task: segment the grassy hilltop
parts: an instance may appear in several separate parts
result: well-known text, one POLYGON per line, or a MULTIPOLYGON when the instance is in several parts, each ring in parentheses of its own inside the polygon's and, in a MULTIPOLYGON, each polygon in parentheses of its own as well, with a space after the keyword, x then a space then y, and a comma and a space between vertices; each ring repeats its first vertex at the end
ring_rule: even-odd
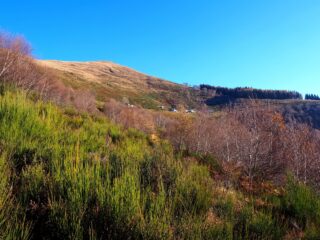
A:
POLYGON ((179 104, 185 107, 196 107, 200 104, 197 98, 197 93, 188 87, 161 79, 140 73, 132 69, 110 62, 80 62, 48 61, 40 60, 39 64, 53 70, 58 79, 62 80, 64 84, 78 90, 84 89, 89 90, 95 95, 98 101, 104 102, 111 98, 121 101, 125 98, 132 104, 140 106, 144 108, 158 109, 162 105, 168 107, 179 104))

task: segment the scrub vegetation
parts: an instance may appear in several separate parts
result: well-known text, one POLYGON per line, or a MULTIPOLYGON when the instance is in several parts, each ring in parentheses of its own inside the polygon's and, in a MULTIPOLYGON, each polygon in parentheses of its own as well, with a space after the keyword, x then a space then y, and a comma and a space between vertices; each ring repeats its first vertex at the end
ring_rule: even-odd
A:
POLYGON ((255 108, 254 104, 245 111, 236 110, 214 114, 204 111, 196 114, 168 113, 132 108, 116 102, 107 102, 102 106, 87 92, 70 90, 44 69, 33 68, 34 61, 24 52, 15 38, 2 37, 0 57, 0 151, 0 239, 304 239, 320 239, 320 204, 318 178, 319 165, 316 134, 306 126, 285 123, 279 113, 255 108), (21 68, 25 62, 35 71, 33 75, 21 68))

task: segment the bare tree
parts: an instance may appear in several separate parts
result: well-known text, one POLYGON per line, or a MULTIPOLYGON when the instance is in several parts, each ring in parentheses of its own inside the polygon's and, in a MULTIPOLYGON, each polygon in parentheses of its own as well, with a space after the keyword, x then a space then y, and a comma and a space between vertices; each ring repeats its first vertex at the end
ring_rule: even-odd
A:
POLYGON ((294 122, 288 124, 287 131, 287 138, 282 140, 287 144, 289 150, 287 154, 289 161, 291 171, 296 178, 297 179, 306 184, 312 185, 318 189, 320 189, 320 149, 319 151, 320 140, 319 136, 315 130, 306 125, 298 124, 294 122))
POLYGON ((15 72, 14 70, 17 65, 21 64, 21 60, 29 55, 31 51, 30 52, 30 47, 22 37, 15 37, 5 33, 0 33, 0 79, 1 81, 5 81, 9 80, 9 76, 13 74, 15 72))
POLYGON ((74 106, 78 109, 84 111, 91 112, 95 112, 96 110, 96 101, 95 97, 90 91, 82 90, 83 91, 78 91, 74 92, 73 101, 74 106))

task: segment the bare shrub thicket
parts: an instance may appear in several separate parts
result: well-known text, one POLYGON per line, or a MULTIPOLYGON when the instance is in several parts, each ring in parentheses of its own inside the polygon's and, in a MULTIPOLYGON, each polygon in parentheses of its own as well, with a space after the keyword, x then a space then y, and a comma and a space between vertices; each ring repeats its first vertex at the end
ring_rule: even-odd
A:
POLYGON ((167 125, 163 133, 163 137, 170 139, 177 150, 186 150, 190 152, 205 154, 213 154, 224 166, 235 166, 241 169, 243 175, 249 178, 250 181, 257 180, 271 180, 278 183, 282 182, 284 176, 290 171, 301 181, 320 187, 319 181, 320 171, 320 152, 318 148, 320 141, 314 130, 307 126, 294 123, 287 124, 281 115, 274 109, 262 106, 253 102, 246 107, 236 108, 223 113, 219 117, 214 117, 208 113, 200 113, 195 117, 186 119, 180 118, 176 118, 170 121, 166 121, 167 125))
POLYGON ((21 37, 17 37, 2 33, 0 33, 0 83, 7 84, 23 88, 28 91, 34 90, 34 89, 38 90, 41 94, 46 95, 48 87, 52 84, 47 76, 45 71, 34 63, 34 61, 31 56, 31 48, 27 42, 21 37))
POLYGON ((290 160, 289 162, 289 166, 294 176, 302 182, 306 184, 311 185, 315 187, 320 191, 320 148, 319 150, 320 142, 320 136, 317 130, 312 129, 310 126, 293 123, 287 125, 286 137, 283 141, 287 144, 287 147, 290 151, 287 152, 287 156, 290 160))
POLYGON ((135 128, 140 130, 146 133, 155 133, 155 127, 154 122, 153 113, 143 109, 129 105, 118 102, 112 99, 111 99, 107 102, 106 102, 103 108, 103 112, 113 121, 120 124, 126 128, 135 128))
POLYGON ((0 83, 13 86, 22 88, 28 92, 35 90, 40 96, 44 98, 48 98, 54 95, 55 96, 60 95, 64 89, 63 86, 58 84, 50 73, 44 68, 37 65, 31 55, 31 47, 22 37, 18 37, 14 36, 4 33, 0 33, 0 83))
POLYGON ((12 70, 18 67, 31 52, 30 47, 23 38, 19 37, 14 37, 4 33, 0 33, 0 77, 1 81, 10 81, 13 79, 20 81, 16 78, 18 78, 19 73, 12 70))
POLYGON ((4 33, 0 33, 0 84, 9 85, 24 89, 27 93, 32 92, 36 92, 41 99, 53 101, 60 105, 72 105, 80 110, 92 112, 96 110, 94 95, 87 91, 81 90, 74 90, 65 86, 62 82, 58 80, 53 70, 51 70, 37 64, 31 55, 31 47, 23 38, 4 33))
POLYGON ((96 111, 96 101, 95 97, 90 91, 84 90, 80 90, 76 91, 72 91, 71 98, 74 106, 78 109, 82 111, 84 111, 91 112, 91 113, 96 111))
POLYGON ((254 101, 244 107, 238 107, 221 113, 217 116, 206 111, 200 112, 195 115, 183 114, 174 114, 148 111, 142 109, 129 107, 114 100, 110 100, 104 107, 105 114, 114 121, 121 124, 127 128, 132 127, 139 129, 147 133, 157 133, 163 138, 170 140, 176 150, 207 155, 214 155, 225 169, 226 173, 232 175, 236 169, 241 172, 240 176, 248 178, 250 182, 270 180, 281 184, 288 171, 292 172, 297 179, 320 189, 320 151, 318 147, 320 143, 319 134, 309 127, 292 122, 287 124, 281 114, 272 108, 264 106, 254 101))
POLYGON ((272 110, 267 109, 258 105, 253 104, 243 109, 238 109, 234 110, 228 114, 228 117, 235 120, 236 124, 226 127, 230 127, 234 129, 227 138, 234 142, 232 152, 237 155, 235 160, 240 162, 243 167, 244 173, 248 176, 250 180, 259 178, 261 179, 268 180, 275 179, 280 180, 286 168, 286 159, 285 159, 287 150, 285 144, 282 140, 285 133, 285 124, 281 115, 272 110), (242 131, 238 132, 240 128, 242 131))
POLYGON ((215 145, 216 149, 212 152, 225 162, 231 159, 241 164, 246 175, 251 179, 273 180, 279 183, 288 171, 292 172, 296 178, 319 189, 320 161, 320 152, 318 148, 320 141, 319 137, 314 129, 306 125, 302 125, 294 122, 286 123, 281 114, 274 110, 255 103, 243 109, 234 109, 227 114, 224 119, 222 118, 218 127, 220 133, 215 145))

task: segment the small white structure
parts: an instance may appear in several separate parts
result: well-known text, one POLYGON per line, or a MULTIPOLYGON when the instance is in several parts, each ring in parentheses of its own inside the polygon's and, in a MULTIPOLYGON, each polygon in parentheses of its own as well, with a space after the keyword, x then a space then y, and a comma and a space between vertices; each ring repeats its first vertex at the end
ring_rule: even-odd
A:
POLYGON ((193 109, 189 109, 185 111, 187 112, 185 113, 193 113, 197 112, 193 109))
POLYGON ((127 106, 130 108, 136 107, 133 105, 128 103, 127 106))

